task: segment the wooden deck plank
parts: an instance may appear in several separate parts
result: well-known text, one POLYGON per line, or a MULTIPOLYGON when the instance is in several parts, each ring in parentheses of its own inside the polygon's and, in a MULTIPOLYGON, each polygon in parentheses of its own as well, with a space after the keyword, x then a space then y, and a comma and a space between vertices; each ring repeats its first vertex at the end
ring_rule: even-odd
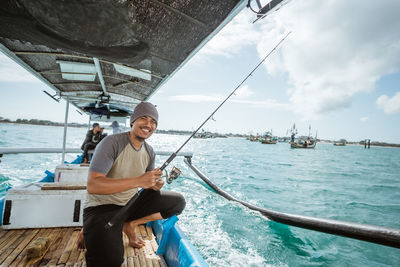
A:
POLYGON ((76 250, 76 244, 72 249, 72 251, 69 258, 68 257, 67 266, 71 265, 72 266, 76 263, 80 254, 80 252, 77 248, 76 250))
POLYGON ((149 226, 144 227, 146 228, 147 234, 150 238, 151 239, 155 238, 155 236, 153 232, 151 227, 149 226))
POLYGON ((0 262, 2 265, 3 266, 9 266, 22 252, 25 248, 37 234, 39 231, 39 229, 31 229, 33 230, 28 230, 23 233, 20 238, 22 240, 17 240, 16 242, 18 245, 6 259, 3 263, 3 261, 0 261, 0 262))
POLYGON ((41 190, 85 190, 86 188, 86 182, 58 182, 56 183, 46 183, 42 185, 41 190))
MULTIPOLYGON (((43 236, 43 232, 44 233, 46 229, 40 229, 36 228, 38 229, 29 229, 26 231, 30 231, 37 230, 36 236, 35 234, 32 239, 29 240, 24 249, 13 261, 9 266, 11 267, 18 266, 25 266, 26 264, 26 258, 27 252, 25 249, 29 244, 38 238, 43 236)), ((12 230, 10 231, 14 231, 16 230, 12 230)))
POLYGON ((15 247, 17 246, 15 241, 21 237, 25 231, 26 230, 17 230, 14 235, 13 235, 5 242, 4 242, 2 247, 0 250, 0 262, 5 260, 6 257, 11 254, 15 247))
POLYGON ((48 266, 56 266, 57 262, 58 262, 59 258, 62 254, 66 245, 67 245, 68 240, 72 234, 74 228, 67 228, 67 230, 63 232, 60 236, 61 236, 61 239, 57 239, 56 242, 59 244, 53 253, 53 254, 50 261, 48 262, 48 266))
POLYGON ((79 229, 75 229, 70 237, 66 246, 58 262, 57 261, 58 266, 60 264, 66 264, 73 250, 76 250, 76 241, 80 231, 79 229))
MULTIPOLYGON (((147 256, 146 253, 146 246, 145 246, 139 249, 140 256, 139 258, 140 260, 142 265, 145 264, 145 266, 149 267, 153 267, 151 261, 147 256)), ((145 236, 142 235, 144 229, 143 225, 141 225, 137 228, 139 228, 139 232, 137 234, 138 238, 139 238, 145 241, 146 245, 147 245, 147 242, 145 240, 146 238, 147 232, 145 236)))
POLYGON ((139 225, 139 228, 141 236, 143 240, 149 240, 149 238, 146 230, 144 225, 139 225))
POLYGON ((84 262, 85 262, 85 251, 80 251, 80 253, 78 257, 77 262, 81 264, 84 262))
POLYGON ((150 240, 150 243, 154 252, 155 253, 156 253, 158 249, 158 245, 155 239, 151 239, 153 240, 150 240))
POLYGON ((124 254, 124 258, 128 257, 127 256, 127 252, 128 252, 127 250, 129 246, 128 243, 129 241, 127 235, 124 233, 122 233, 123 240, 124 254))
POLYGON ((121 267, 127 267, 127 259, 128 258, 124 257, 124 261, 121 265, 121 267))
POLYGON ((8 232, 9 231, 1 230, 0 231, 0 240, 2 240, 3 236, 7 234, 8 232))
MULTIPOLYGON (((66 228, 52 228, 16 230, 6 230, 0 229, 0 266, 48 266, 59 267, 63 266, 80 267, 86 267, 85 256, 85 251, 79 251, 76 247, 76 242, 81 228, 72 227, 66 228), (35 240, 40 237, 48 237, 50 246, 43 257, 31 262, 27 261, 26 256, 26 247, 35 240)), ((124 250, 125 248, 124 267, 130 267, 134 266, 155 267, 166 266, 161 263, 166 261, 154 253, 158 247, 151 230, 142 225, 141 227, 137 227, 136 232, 137 236, 145 241, 146 245, 142 248, 138 249, 129 246, 129 240, 124 233, 124 250)))
MULTIPOLYGON (((49 245, 43 255, 35 259, 29 259, 29 261, 27 257, 24 257, 21 261, 19 266, 27 266, 36 267, 40 264, 39 263, 43 258, 50 248, 50 239, 49 241, 49 245)), ((34 242, 39 238, 49 238, 53 230, 53 228, 43 228, 39 231, 38 235, 29 242, 28 246, 34 242)), ((27 254, 26 252, 24 256, 28 255, 27 254)))
POLYGON ((134 264, 133 257, 127 257, 127 267, 134 267, 135 265, 134 264))
POLYGON ((159 262, 161 267, 168 267, 168 266, 163 256, 162 255, 158 256, 160 257, 160 261, 159 262))
POLYGON ((135 255, 134 248, 130 246, 129 245, 129 240, 126 234, 122 234, 124 235, 124 257, 128 257, 126 258, 133 257, 135 255))
POLYGON ((77 261, 78 263, 78 259, 81 253, 81 251, 77 249, 77 245, 76 244, 81 231, 80 229, 76 229, 74 233, 78 232, 74 240, 71 253, 69 258, 68 259, 66 266, 73 266, 77 261))
POLYGON ((133 256, 134 266, 140 266, 139 257, 136 253, 134 257, 133 256))
POLYGON ((49 236, 49 239, 50 247, 46 254, 44 255, 43 259, 39 262, 39 266, 47 266, 47 264, 51 261, 52 257, 53 254, 57 247, 59 243, 62 238, 62 229, 60 228, 53 228, 49 236))
POLYGON ((8 233, 2 237, 2 239, 0 241, 0 249, 2 249, 4 245, 8 242, 10 238, 14 238, 12 237, 17 234, 16 231, 16 230, 14 231, 8 231, 8 233))
POLYGON ((162 267, 160 265, 159 258, 158 257, 154 257, 153 259, 152 257, 152 262, 154 267, 162 267))

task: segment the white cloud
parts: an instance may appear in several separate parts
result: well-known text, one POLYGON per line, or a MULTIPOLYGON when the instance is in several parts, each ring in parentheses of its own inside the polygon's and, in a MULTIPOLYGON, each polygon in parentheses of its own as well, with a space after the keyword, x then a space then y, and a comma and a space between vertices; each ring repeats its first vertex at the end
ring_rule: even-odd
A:
POLYGON ((257 107, 270 109, 279 110, 289 110, 291 109, 291 105, 290 104, 280 103, 278 102, 274 99, 269 99, 257 101, 251 100, 236 100, 234 99, 230 102, 244 104, 248 104, 257 107))
POLYGON ((354 1, 336 0, 321 1, 315 0, 307 1, 293 1, 278 12, 266 18, 262 28, 261 39, 257 46, 260 58, 290 30, 293 32, 280 48, 270 57, 266 67, 270 74, 285 72, 289 74, 290 81, 293 86, 288 92, 294 111, 309 119, 317 119, 329 112, 350 106, 355 94, 373 90, 376 82, 380 77, 398 71, 400 63, 400 44, 398 10, 400 10, 400 1, 393 0, 382 3, 374 1, 352 0, 354 1))
MULTIPOLYGON (((290 110, 291 108, 289 104, 279 103, 275 99, 257 100, 259 101, 230 98, 232 99, 227 100, 232 103, 247 104, 256 107, 272 109, 277 110, 290 110)), ((194 103, 209 102, 222 102, 226 97, 221 96, 217 96, 201 95, 195 94, 193 95, 180 95, 172 96, 168 99, 175 101, 178 101, 194 103)))
POLYGON ((199 95, 195 94, 196 95, 180 95, 172 96, 171 95, 170 100, 176 101, 189 102, 195 103, 206 102, 216 102, 223 101, 222 97, 216 96, 199 95))
POLYGON ((254 94, 254 92, 250 89, 249 89, 248 85, 245 85, 241 87, 235 92, 235 96, 238 98, 246 98, 254 94))
POLYGON ((376 101, 377 106, 385 112, 383 113, 389 114, 393 114, 399 112, 400 112, 400 92, 398 92, 391 98, 386 95, 381 95, 376 101))
POLYGON ((361 116, 360 121, 364 122, 368 121, 368 117, 362 117, 361 116))
POLYGON ((258 31, 251 22, 254 18, 254 14, 247 12, 241 12, 212 39, 202 48, 198 55, 199 57, 210 56, 214 56, 216 55, 229 57, 239 52, 243 47, 255 44, 259 38, 258 31))
POLYGON ((0 82, 30 82, 39 83, 40 81, 35 77, 27 71, 5 55, 0 52, 0 82))
POLYGON ((376 81, 381 77, 399 70, 400 62, 400 37, 398 33, 400 22, 398 15, 400 8, 400 0, 386 0, 384 4, 377 1, 355 0, 351 1, 343 0, 309 0, 307 1, 291 1, 276 12, 271 13, 264 19, 253 24, 254 14, 247 9, 242 12, 202 49, 199 55, 208 56, 220 55, 229 57, 239 53, 242 48, 255 45, 260 58, 264 57, 287 32, 292 31, 291 35, 285 41, 267 60, 264 64, 269 74, 287 73, 292 86, 287 92, 293 107, 294 112, 301 114, 306 119, 317 119, 332 111, 339 110, 350 106, 356 94, 374 90, 376 81))

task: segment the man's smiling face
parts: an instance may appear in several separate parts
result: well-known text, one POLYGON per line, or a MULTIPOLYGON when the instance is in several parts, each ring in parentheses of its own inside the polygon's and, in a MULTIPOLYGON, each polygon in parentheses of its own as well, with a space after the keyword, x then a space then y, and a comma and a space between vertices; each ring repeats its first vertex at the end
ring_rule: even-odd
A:
POLYGON ((141 116, 134 121, 132 125, 132 133, 133 133, 135 137, 142 139, 146 139, 150 137, 157 127, 157 123, 154 119, 149 116, 141 116))

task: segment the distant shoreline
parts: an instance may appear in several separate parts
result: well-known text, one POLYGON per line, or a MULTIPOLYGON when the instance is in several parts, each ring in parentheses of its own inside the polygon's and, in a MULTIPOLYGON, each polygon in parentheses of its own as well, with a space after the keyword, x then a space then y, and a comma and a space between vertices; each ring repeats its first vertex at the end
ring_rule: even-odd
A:
MULTIPOLYGON (((25 119, 18 119, 14 121, 1 117, 0 118, 0 123, 21 124, 31 125, 54 126, 64 126, 64 123, 48 121, 49 120, 25 119)), ((193 131, 177 130, 167 130, 157 129, 155 133, 165 134, 180 135, 191 135, 193 131)), ((400 148, 400 144, 396 144, 376 141, 371 141, 370 146, 381 147, 391 147, 400 148)), ((206 132, 217 137, 236 137, 247 138, 251 135, 239 134, 232 134, 234 133, 224 134, 214 133, 206 132)), ((68 123, 68 127, 87 128, 89 124, 75 123, 68 123)), ((363 140, 359 142, 347 142, 346 145, 351 145, 364 146, 363 140)), ((319 143, 332 144, 332 145, 337 141, 327 140, 318 140, 319 143)))
MULTIPOLYGON (((384 143, 386 142, 371 141, 370 146, 379 147, 391 147, 400 148, 400 144, 384 143)), ((359 141, 361 142, 347 142, 346 145, 353 146, 365 146, 363 142, 364 141, 359 141)), ((327 140, 322 140, 318 143, 330 144, 334 145, 333 144, 337 142, 333 141, 327 140)))
MULTIPOLYGON (((0 118, 0 123, 18 124, 29 125, 53 126, 55 126, 63 127, 64 123, 48 121, 49 120, 25 119, 18 119, 14 121, 1 117, 0 118)), ((190 135, 194 132, 190 131, 180 130, 167 130, 157 129, 155 133, 165 134, 180 135, 190 135)), ((240 137, 244 138, 248 137, 248 135, 240 134, 235 134, 231 133, 227 134, 212 133, 206 132, 216 137, 240 137)), ((68 123, 68 127, 84 128, 88 128, 88 124, 76 123, 68 123)), ((122 126, 120 127, 123 128, 129 129, 129 128, 122 126)))

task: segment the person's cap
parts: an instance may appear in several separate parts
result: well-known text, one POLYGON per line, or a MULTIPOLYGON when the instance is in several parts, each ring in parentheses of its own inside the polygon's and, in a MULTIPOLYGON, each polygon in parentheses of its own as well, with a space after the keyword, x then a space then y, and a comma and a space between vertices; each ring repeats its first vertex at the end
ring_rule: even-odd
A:
POLYGON ((100 126, 99 123, 93 123, 92 126, 94 129, 96 126, 100 126))
POLYGON ((155 120, 157 125, 158 123, 158 112, 155 106, 149 102, 142 102, 136 106, 130 118, 130 124, 132 127, 133 122, 138 118, 142 116, 148 116, 155 120))

